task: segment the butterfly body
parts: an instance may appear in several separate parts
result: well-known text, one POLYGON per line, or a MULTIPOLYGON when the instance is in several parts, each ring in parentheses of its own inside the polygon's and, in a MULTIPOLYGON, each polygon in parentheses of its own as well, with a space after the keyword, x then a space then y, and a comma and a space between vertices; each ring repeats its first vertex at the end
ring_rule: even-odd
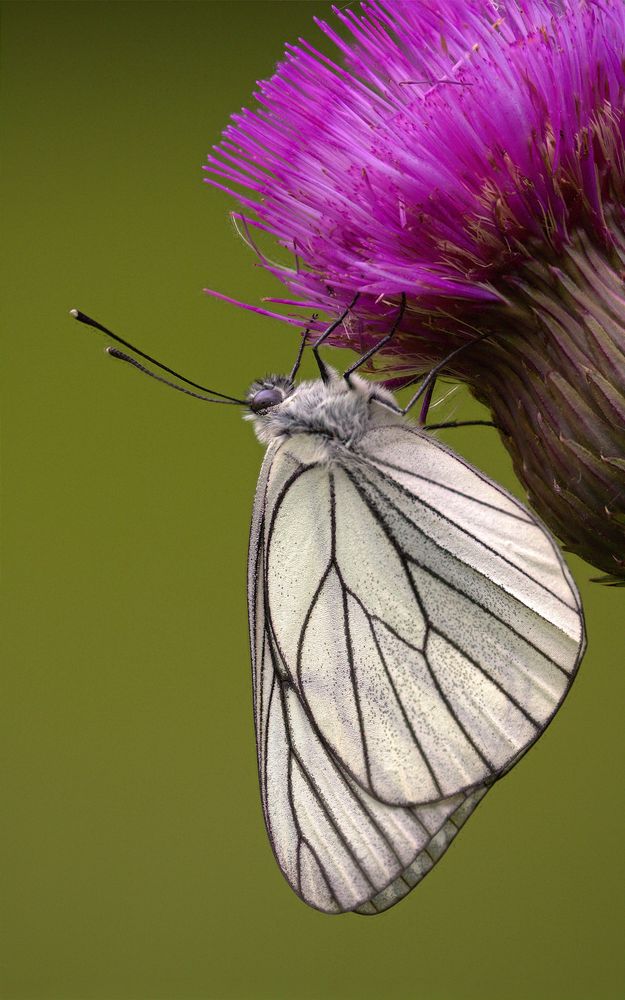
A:
POLYGON ((260 441, 266 444, 273 440, 286 438, 298 434, 314 435, 317 447, 325 448, 328 459, 332 456, 334 446, 353 447, 373 424, 397 422, 402 419, 392 394, 383 388, 356 375, 351 377, 349 382, 328 369, 329 381, 316 380, 303 382, 295 386, 282 376, 270 376, 252 386, 248 398, 251 402, 273 387, 284 393, 282 401, 249 415, 254 422, 255 430, 260 441))
POLYGON ((276 858, 291 887, 309 904, 326 912, 377 913, 401 899, 433 866, 488 789, 540 736, 567 693, 584 648, 583 620, 578 594, 555 543, 543 525, 516 500, 405 418, 389 392, 356 376, 347 381, 329 371, 327 380, 294 384, 274 376, 254 385, 248 397, 257 435, 268 447, 258 483, 251 527, 248 590, 259 774, 264 817, 276 858))

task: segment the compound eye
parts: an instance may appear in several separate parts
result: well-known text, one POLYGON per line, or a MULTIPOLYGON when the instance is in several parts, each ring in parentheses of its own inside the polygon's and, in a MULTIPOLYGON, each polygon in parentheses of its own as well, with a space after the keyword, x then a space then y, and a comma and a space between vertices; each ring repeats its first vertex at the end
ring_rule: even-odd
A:
POLYGON ((265 410, 282 402, 284 397, 282 392, 278 389, 274 388, 260 389, 252 398, 249 403, 250 409, 254 412, 265 410))

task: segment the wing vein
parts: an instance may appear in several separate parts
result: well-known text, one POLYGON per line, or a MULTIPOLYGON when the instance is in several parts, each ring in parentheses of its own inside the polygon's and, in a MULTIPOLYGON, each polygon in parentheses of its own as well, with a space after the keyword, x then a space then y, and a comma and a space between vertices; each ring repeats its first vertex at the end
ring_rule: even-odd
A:
POLYGON ((266 568, 269 558, 269 552, 277 516, 284 501, 292 485, 303 475, 310 470, 316 468, 316 464, 310 464, 306 465, 302 465, 291 474, 280 490, 275 500, 270 522, 267 533, 266 548, 265 574, 266 576, 266 568))
POLYGON ((432 626, 432 631, 439 635, 474 667, 505 696, 510 703, 538 730, 542 728, 541 724, 518 702, 516 698, 507 691, 502 684, 493 677, 490 674, 482 665, 469 654, 456 642, 447 635, 443 630, 438 627, 432 626))
MULTIPOLYGON (((302 896, 301 879, 301 845, 304 838, 299 821, 293 795, 292 771, 293 759, 293 754, 289 753, 287 769, 287 793, 295 827, 297 832, 298 840, 296 851, 296 865, 297 887, 298 893, 302 896)), ((283 715, 286 715, 286 710, 283 699, 281 697, 283 715)))
MULTIPOLYGON (((577 605, 571 605, 548 587, 497 550, 473 534, 466 528, 449 518, 443 513, 423 499, 412 493, 396 480, 386 477, 396 489, 413 502, 419 504, 441 518, 471 539, 526 578, 530 580, 537 586, 569 610, 578 611, 577 605)), ((410 524, 417 530, 421 530, 418 525, 405 515, 410 524)), ((455 555, 439 543, 435 543, 441 549, 450 555, 455 555)), ((375 485, 368 477, 364 476, 370 486, 375 489, 375 485)), ((364 459, 363 464, 370 468, 372 463, 364 459)))
MULTIPOLYGON (((305 615, 299 637, 298 642, 296 664, 296 673, 300 691, 304 692, 304 690, 301 678, 303 650, 308 625, 316 604, 327 579, 333 567, 333 563, 331 560, 323 573, 319 583, 313 595, 305 615)), ((272 632, 275 641, 279 648, 278 640, 275 636, 275 631, 272 626, 272 632)))
POLYGON ((378 510, 370 501, 366 494, 349 471, 344 467, 345 473, 350 479, 374 518, 375 518, 394 548, 404 571, 408 584, 427 624, 425 641, 426 645, 423 654, 425 663, 433 683, 440 698, 463 735, 487 769, 492 773, 496 773, 496 769, 476 744, 457 715, 440 684, 427 655, 427 636, 432 625, 410 572, 405 555, 385 523, 378 510))
MULTIPOLYGON (((395 856, 399 864, 404 863, 397 853, 393 844, 368 807, 365 801, 356 794, 346 778, 341 765, 335 757, 333 749, 327 742, 318 728, 306 699, 301 693, 294 689, 310 726, 321 745, 330 758, 342 786, 350 798, 365 815, 389 849, 395 856)), ((424 826, 408 808, 407 813, 410 817, 411 822, 415 823, 421 833, 428 833, 424 826)), ((290 736, 290 727, 287 714, 286 722, 289 739, 289 746, 292 747, 292 742, 290 736)), ((352 779, 359 788, 360 786, 352 775, 352 779)))
POLYGON ((349 624, 348 608, 346 586, 336 558, 336 500, 334 476, 331 472, 329 476, 330 490, 331 532, 331 559, 341 587, 343 619, 343 627, 347 653, 350 679, 357 716, 368 787, 373 789, 370 758, 368 750, 359 692, 355 672, 352 639, 349 624))
MULTIPOLYGON (((338 909, 343 909, 335 894, 332 886, 330 878, 317 852, 311 843, 307 838, 302 837, 301 844, 305 845, 314 857, 318 867, 332 900, 338 909)), ((300 878, 300 886, 301 884, 301 876, 300 878)))
MULTIPOLYGON (((543 656, 568 678, 571 674, 513 626, 467 592, 437 573, 434 569, 422 562, 409 556, 409 561, 478 607, 508 629, 538 653, 543 656)), ((384 496, 376 485, 367 480, 367 484, 377 495, 382 497, 389 507, 423 537, 427 537, 422 530, 409 519, 405 513, 388 498, 384 496)), ((449 552, 428 536, 427 541, 439 550, 452 558, 458 564, 458 558, 449 552)), ((475 567, 471 567, 476 574, 487 582, 491 582, 487 576, 475 567)), ((386 534, 391 536, 391 529, 382 518, 380 522, 386 534)), ((549 625, 553 624, 538 612, 530 609, 536 616, 549 625)), ((373 509, 365 495, 364 499, 369 509, 373 509)), ((357 489, 359 484, 354 483, 357 489)))
MULTIPOLYGON (((443 482, 435 480, 422 474, 384 460, 378 457, 370 458, 363 456, 366 465, 382 466, 382 467, 409 475, 422 481, 451 493, 469 500, 482 506, 496 511, 526 524, 532 524, 532 521, 528 518, 512 512, 467 493, 450 486, 443 482)), ((395 485, 399 485, 395 479, 391 480, 395 485)))
POLYGON ((266 726, 264 736, 263 780, 261 787, 263 807, 271 839, 271 823, 269 811, 269 806, 267 794, 268 784, 268 773, 267 769, 269 736, 269 728, 270 730, 269 720, 276 682, 276 674, 274 670, 272 679, 268 703, 266 726))
POLYGON ((394 635, 416 652, 422 652, 407 641, 400 638, 394 630, 381 619, 371 615, 367 609, 354 592, 347 590, 347 592, 360 607, 367 619, 375 647, 383 667, 390 686, 405 723, 412 737, 416 747, 424 762, 438 794, 443 798, 443 792, 437 777, 408 716, 391 675, 387 662, 380 645, 372 623, 374 619, 378 621, 394 635))
POLYGON ((313 779, 294 746, 291 744, 291 755, 298 765, 301 774, 316 799, 334 832, 351 858, 354 864, 370 887, 375 890, 375 887, 360 861, 347 835, 343 833, 340 825, 329 806, 323 794, 313 779))

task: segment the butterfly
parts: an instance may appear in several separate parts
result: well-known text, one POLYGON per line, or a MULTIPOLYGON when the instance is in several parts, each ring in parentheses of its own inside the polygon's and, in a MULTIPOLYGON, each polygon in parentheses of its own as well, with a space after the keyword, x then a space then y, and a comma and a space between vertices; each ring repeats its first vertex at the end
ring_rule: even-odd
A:
MULTIPOLYGON (((259 439, 267 446, 254 501, 249 544, 248 598, 255 729, 262 808, 273 852, 289 885, 309 905, 327 913, 378 914, 398 902, 431 870, 491 786, 507 773, 544 732, 569 690, 585 648, 584 618, 578 591, 553 537, 540 520, 515 498, 409 419, 409 407, 427 392, 444 359, 403 410, 389 390, 356 374, 369 352, 342 376, 328 367, 317 354, 321 378, 295 383, 303 346, 291 374, 270 376, 253 384, 245 400, 213 393, 221 401, 246 405, 259 439)), ((161 381, 167 381, 116 348, 108 351, 161 381)), ((77 319, 110 333, 80 312, 77 319)))

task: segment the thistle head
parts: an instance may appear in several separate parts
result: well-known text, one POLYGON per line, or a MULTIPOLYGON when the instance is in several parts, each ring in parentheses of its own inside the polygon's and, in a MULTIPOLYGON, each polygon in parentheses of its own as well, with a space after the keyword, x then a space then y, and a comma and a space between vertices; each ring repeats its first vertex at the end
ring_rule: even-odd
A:
POLYGON ((403 292, 407 301, 400 328, 375 361, 389 375, 409 375, 425 370, 475 333, 492 333, 473 350, 462 352, 454 370, 491 409, 533 504, 566 545, 615 578, 625 578, 625 5, 619 0, 523 0, 495 3, 484 0, 380 1, 335 11, 337 26, 318 23, 340 51, 334 63, 304 41, 289 47, 273 78, 258 85, 257 107, 234 116, 207 167, 210 182, 231 191, 240 203, 247 224, 268 231, 297 258, 291 268, 260 260, 288 288, 287 302, 336 315, 360 292, 349 319, 335 332, 334 344, 367 351, 388 330, 403 292))

